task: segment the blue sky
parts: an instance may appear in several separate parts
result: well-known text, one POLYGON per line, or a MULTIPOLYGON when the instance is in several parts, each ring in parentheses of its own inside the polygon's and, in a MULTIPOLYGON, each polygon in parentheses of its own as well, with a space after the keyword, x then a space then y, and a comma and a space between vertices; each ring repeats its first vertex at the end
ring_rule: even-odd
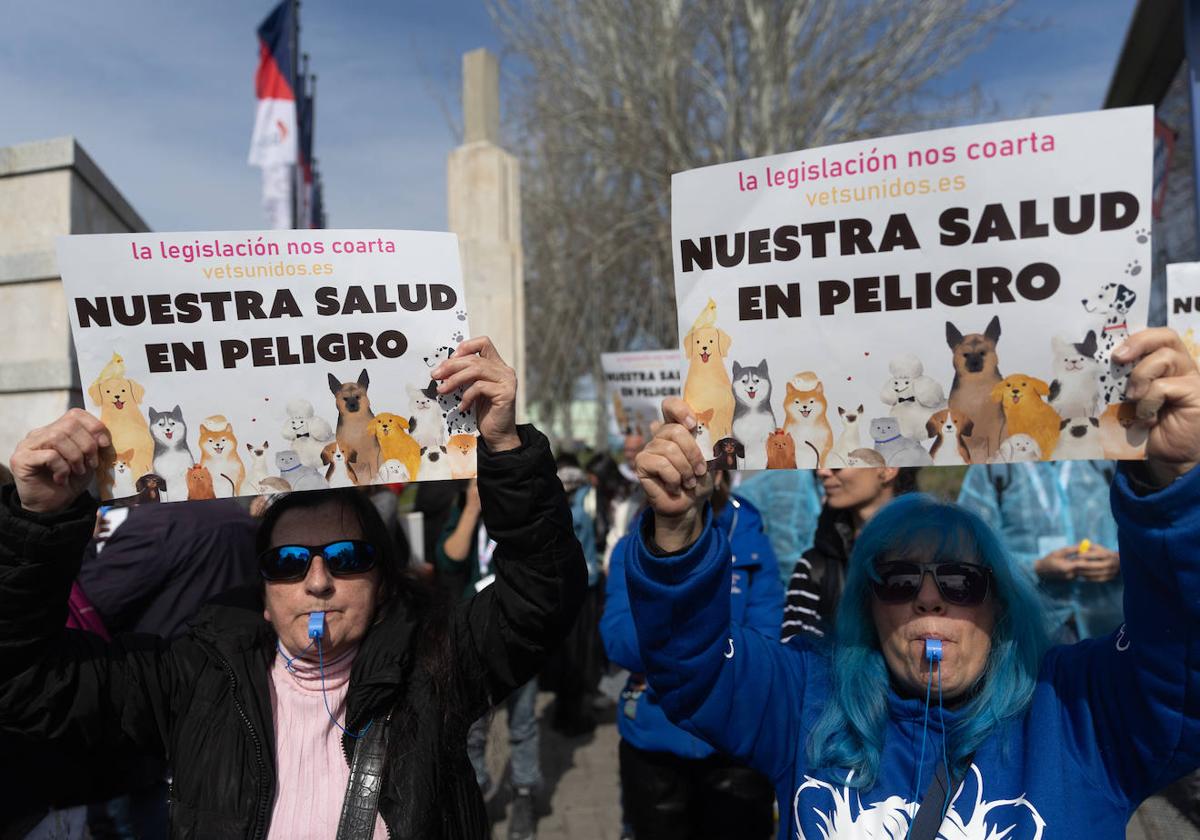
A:
MULTIPOLYGON (((245 163, 254 110, 255 28, 274 3, 247 0, 193 3, 130 0, 84 3, 65 0, 0 0, 0 146, 73 134, 155 231, 262 228, 259 172, 245 163)), ((332 227, 446 228, 445 160, 456 141, 446 110, 457 120, 460 53, 481 46, 498 49, 498 36, 482 3, 459 0, 348 3, 331 0, 303 0, 301 43, 318 75, 316 147, 326 186, 326 203, 332 227)), ((970 58, 952 83, 977 83, 999 108, 995 118, 1089 110, 1100 106, 1134 6, 1133 0, 1023 0, 1014 17, 1042 25, 1002 32, 985 51, 970 58)))

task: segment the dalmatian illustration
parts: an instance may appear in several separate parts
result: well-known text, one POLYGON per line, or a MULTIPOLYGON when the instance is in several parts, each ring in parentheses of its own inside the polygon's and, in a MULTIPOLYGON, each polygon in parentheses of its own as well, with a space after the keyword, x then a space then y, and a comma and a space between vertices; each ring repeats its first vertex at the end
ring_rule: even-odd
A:
POLYGON ((1112 351, 1128 337, 1129 331, 1126 317, 1137 298, 1136 292, 1120 283, 1111 282, 1103 285, 1095 296, 1082 299, 1083 308, 1090 314, 1102 316, 1104 321, 1094 359, 1101 364, 1100 383, 1104 404, 1119 402, 1123 397, 1131 365, 1112 365, 1111 360, 1112 351))
MULTIPOLYGON (((448 434, 476 434, 477 426, 472 412, 460 412, 458 407, 465 393, 465 389, 460 387, 447 394, 441 394, 437 392, 438 383, 431 379, 427 387, 420 391, 424 396, 438 403, 448 434)), ((431 370, 452 355, 455 348, 446 344, 437 348, 430 354, 423 357, 426 366, 431 370)))

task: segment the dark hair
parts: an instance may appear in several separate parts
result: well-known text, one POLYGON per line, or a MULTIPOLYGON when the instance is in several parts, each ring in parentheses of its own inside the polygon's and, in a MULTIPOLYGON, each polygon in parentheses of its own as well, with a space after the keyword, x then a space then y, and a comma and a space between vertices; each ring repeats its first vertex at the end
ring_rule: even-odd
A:
POLYGON ((899 467, 897 475, 892 484, 893 495, 896 497, 917 491, 918 485, 918 475, 920 471, 921 467, 899 467))

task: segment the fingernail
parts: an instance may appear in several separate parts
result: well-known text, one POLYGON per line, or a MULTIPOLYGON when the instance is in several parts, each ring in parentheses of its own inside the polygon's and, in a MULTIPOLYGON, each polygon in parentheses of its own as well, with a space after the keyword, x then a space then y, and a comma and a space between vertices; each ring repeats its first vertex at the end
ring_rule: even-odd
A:
POLYGON ((696 426, 696 421, 693 417, 689 416, 684 419, 684 423, 685 427, 692 431, 696 426))
POLYGON ((706 471, 706 465, 703 461, 694 466, 694 472, 697 477, 700 477, 704 475, 706 471))
POLYGON ((91 469, 96 469, 98 466, 98 459, 94 456, 90 456, 88 459, 88 464, 91 469))
POLYGON ((441 378, 441 373, 440 373, 442 366, 440 365, 435 367, 431 373, 431 376, 435 379, 441 378))
POLYGON ((106 435, 102 434, 99 438, 98 441, 101 447, 104 448, 111 446, 111 442, 110 438, 106 435))

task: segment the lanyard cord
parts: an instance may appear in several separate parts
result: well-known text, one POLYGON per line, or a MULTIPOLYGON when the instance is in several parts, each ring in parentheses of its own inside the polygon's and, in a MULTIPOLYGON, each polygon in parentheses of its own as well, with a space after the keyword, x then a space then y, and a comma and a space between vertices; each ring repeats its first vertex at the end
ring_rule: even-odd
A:
POLYGON ((335 726, 344 733, 353 738, 361 738, 371 727, 373 720, 368 722, 364 728, 357 733, 349 731, 337 721, 330 708, 326 691, 323 664, 323 650, 319 636, 314 636, 303 650, 294 657, 289 657, 282 647, 281 642, 277 640, 277 650, 284 659, 286 671, 295 674, 295 661, 301 659, 306 652, 315 644, 317 648, 322 697, 327 714, 335 726))
MULTIPOLYGON (((928 724, 933 672, 933 662, 929 662, 930 668, 927 686, 921 744, 921 752, 917 770, 916 783, 911 800, 915 805, 918 801, 918 796, 923 768, 928 724)), ((910 836, 914 823, 910 821, 909 828, 905 835, 906 839, 910 836)), ((940 667, 939 669, 939 684, 940 682, 940 667)))
POLYGON ((945 725, 942 692, 942 682, 939 661, 938 666, 938 692, 939 718, 943 734, 942 747, 943 764, 945 771, 946 793, 942 811, 942 820, 944 820, 951 801, 951 797, 954 791, 950 791, 951 779, 946 749, 946 743, 948 739, 948 732, 945 725))

